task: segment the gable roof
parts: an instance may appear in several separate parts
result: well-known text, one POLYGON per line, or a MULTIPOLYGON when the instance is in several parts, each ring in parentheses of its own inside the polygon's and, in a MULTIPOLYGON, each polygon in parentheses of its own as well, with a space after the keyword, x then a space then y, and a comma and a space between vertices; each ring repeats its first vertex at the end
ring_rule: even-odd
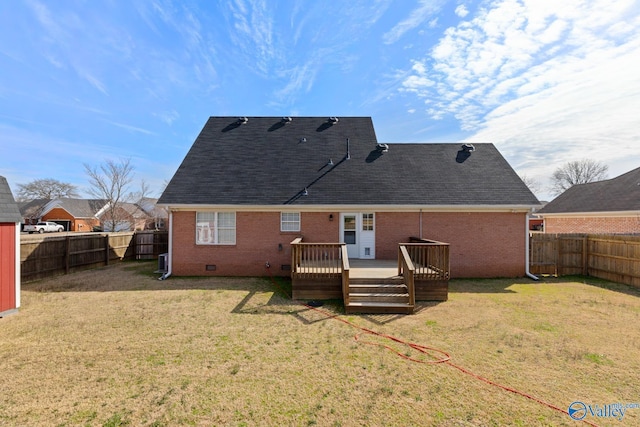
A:
POLYGON ((411 206, 426 205, 448 206, 453 205, 533 206, 540 203, 492 144, 475 144, 475 152, 463 153, 460 144, 389 144, 388 152, 379 151, 371 117, 345 117, 334 123, 323 117, 293 117, 289 122, 277 117, 250 117, 242 125, 236 117, 210 117, 159 200, 158 204, 169 205, 399 205, 411 206))
POLYGON ((612 179, 583 184, 574 185, 549 203, 537 213, 542 214, 595 212, 640 211, 640 167, 631 171, 612 179))
POLYGON ((33 219, 40 218, 45 207, 50 201, 50 199, 35 199, 33 200, 19 203, 18 205, 20 213, 23 218, 33 219))
POLYGON ((55 208, 62 208, 75 218, 94 218, 99 211, 104 208, 108 201, 101 199, 86 199, 64 198, 59 198, 51 201, 43 210, 42 215, 44 215, 55 208))
POLYGON ((7 181, 5 177, 0 176, 0 222, 7 222, 16 223, 22 220, 18 206, 15 201, 7 181))

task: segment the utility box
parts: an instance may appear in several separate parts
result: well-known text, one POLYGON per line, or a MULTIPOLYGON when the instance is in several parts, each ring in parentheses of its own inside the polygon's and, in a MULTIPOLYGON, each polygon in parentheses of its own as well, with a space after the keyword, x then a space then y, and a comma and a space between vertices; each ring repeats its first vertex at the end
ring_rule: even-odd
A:
POLYGON ((16 312, 20 304, 20 224, 22 219, 18 207, 14 199, 7 181, 4 177, 0 176, 0 317, 16 312))

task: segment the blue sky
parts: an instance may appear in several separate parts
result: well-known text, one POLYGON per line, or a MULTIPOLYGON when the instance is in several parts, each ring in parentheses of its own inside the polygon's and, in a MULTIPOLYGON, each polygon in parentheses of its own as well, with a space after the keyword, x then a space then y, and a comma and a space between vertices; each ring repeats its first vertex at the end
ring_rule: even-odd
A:
POLYGON ((18 184, 41 178, 54 178, 77 185, 81 191, 88 186, 83 164, 98 165, 106 159, 130 158, 136 170, 136 180, 145 179, 157 196, 171 177, 209 116, 372 116, 379 142, 493 142, 518 173, 538 182, 538 198, 549 200, 548 180, 554 170, 568 161, 589 158, 608 164, 611 178, 640 166, 640 1, 624 0, 393 1, 389 0, 315 1, 231 0, 227 1, 16 0, 0 2, 0 171, 15 192, 18 184))

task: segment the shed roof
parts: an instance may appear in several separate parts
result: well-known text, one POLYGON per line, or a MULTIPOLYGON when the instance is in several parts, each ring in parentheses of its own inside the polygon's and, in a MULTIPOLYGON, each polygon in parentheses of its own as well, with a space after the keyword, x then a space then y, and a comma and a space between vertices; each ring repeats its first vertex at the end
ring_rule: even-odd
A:
POLYGON ((549 203, 537 213, 542 214, 577 213, 640 211, 640 167, 631 171, 612 179, 583 184, 574 185, 549 203))
POLYGON ((379 150, 371 117, 344 117, 334 123, 324 117, 293 117, 290 121, 277 117, 250 117, 244 124, 234 117, 210 117, 159 200, 159 204, 172 205, 417 205, 528 205, 539 205, 538 201, 494 146, 488 143, 475 144, 475 152, 465 152, 459 144, 389 144, 388 153, 379 150))
POLYGON ((0 222, 9 222, 16 223, 22 220, 18 206, 12 194, 11 190, 5 177, 0 176, 0 222))

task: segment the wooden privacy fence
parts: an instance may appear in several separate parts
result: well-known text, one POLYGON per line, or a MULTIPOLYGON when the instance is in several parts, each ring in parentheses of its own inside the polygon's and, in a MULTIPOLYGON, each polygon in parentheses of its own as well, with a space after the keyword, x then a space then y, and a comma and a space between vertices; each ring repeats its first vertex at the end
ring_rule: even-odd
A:
POLYGON ((96 233, 75 235, 69 234, 65 236, 44 236, 38 239, 26 239, 21 241, 21 278, 24 282, 51 276, 70 273, 75 271, 103 266, 115 261, 120 261, 126 259, 154 259, 161 253, 168 252, 168 232, 144 231, 134 232, 96 233))
POLYGON ((576 274, 587 275, 616 282, 640 287, 640 236, 619 235, 550 234, 535 233, 530 235, 530 271, 534 274, 572 275, 576 274))

